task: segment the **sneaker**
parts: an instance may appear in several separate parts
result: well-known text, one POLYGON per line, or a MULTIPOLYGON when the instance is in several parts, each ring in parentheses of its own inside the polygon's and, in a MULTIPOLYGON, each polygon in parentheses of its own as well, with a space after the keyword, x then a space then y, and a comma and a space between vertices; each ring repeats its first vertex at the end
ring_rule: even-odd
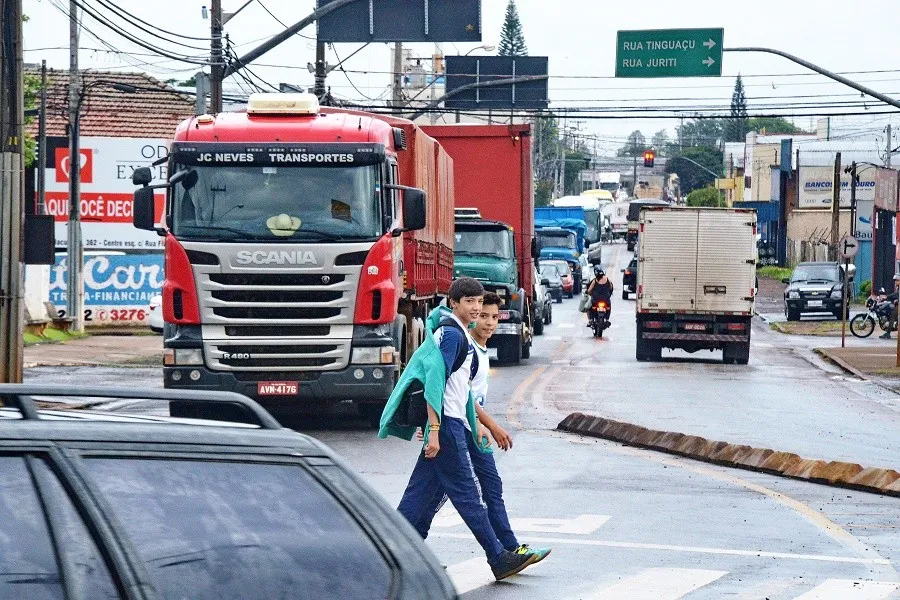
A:
POLYGON ((549 555, 552 549, 550 548, 532 548, 527 544, 521 544, 514 552, 518 554, 533 554, 537 556, 536 560, 533 562, 537 563, 541 561, 549 555))
POLYGON ((490 565, 496 580, 499 581, 504 579, 519 572, 536 561, 538 557, 534 554, 521 554, 504 550, 494 563, 490 565))
POLYGON ((879 336, 880 339, 891 339, 890 332, 891 331, 888 331, 879 336))

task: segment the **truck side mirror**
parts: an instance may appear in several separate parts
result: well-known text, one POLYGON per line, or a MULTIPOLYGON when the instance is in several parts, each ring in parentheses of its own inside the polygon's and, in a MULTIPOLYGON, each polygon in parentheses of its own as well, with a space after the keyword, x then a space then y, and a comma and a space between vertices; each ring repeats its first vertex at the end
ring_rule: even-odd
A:
POLYGON ((539 259, 540 255, 540 250, 538 241, 536 237, 533 237, 531 241, 531 257, 534 259, 539 259))
POLYGON ((547 278, 542 278, 541 280, 541 284, 545 286, 549 286, 550 284, 550 280, 547 278))
POLYGON ((420 230, 426 228, 426 195, 423 190, 416 188, 412 188, 403 190, 403 228, 408 231, 420 230))
POLYGON ((136 228, 149 231, 156 231, 155 216, 155 201, 153 188, 147 187, 142 187, 134 192, 133 219, 133 223, 136 228))
POLYGON ((149 185, 152 181, 153 177, 151 169, 148 167, 142 167, 135 169, 132 175, 132 183, 136 186, 144 186, 149 185))

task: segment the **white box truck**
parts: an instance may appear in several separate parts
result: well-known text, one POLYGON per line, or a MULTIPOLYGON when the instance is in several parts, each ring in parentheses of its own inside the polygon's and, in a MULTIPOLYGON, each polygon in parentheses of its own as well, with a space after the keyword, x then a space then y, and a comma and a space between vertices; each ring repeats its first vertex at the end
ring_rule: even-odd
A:
POLYGON ((756 238, 757 218, 755 210, 716 208, 681 208, 654 206, 642 208, 639 221, 638 272, 636 311, 637 328, 636 357, 639 361, 660 360, 662 348, 682 349, 688 352, 722 349, 724 363, 747 364, 749 359, 751 326, 756 286, 756 238))

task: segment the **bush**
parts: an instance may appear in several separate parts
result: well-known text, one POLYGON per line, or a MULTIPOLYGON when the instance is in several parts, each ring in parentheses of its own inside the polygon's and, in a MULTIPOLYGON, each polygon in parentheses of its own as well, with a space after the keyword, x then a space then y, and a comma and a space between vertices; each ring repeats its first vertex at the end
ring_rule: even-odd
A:
POLYGON ((773 279, 780 281, 791 276, 792 270, 793 269, 774 266, 765 266, 758 269, 758 276, 773 279))
POLYGON ((720 191, 712 187, 698 189, 693 191, 688 194, 686 201, 687 206, 692 207, 723 207, 726 205, 724 197, 720 191))
POLYGON ((872 280, 866 280, 859 285, 858 296, 861 300, 865 300, 871 295, 872 287, 872 280))

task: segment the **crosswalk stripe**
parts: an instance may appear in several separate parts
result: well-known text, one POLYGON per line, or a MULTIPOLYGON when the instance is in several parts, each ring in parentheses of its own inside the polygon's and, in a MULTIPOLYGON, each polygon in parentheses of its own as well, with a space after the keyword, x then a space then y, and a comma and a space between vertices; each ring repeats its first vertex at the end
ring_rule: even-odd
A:
POLYGON ((888 582, 864 581, 837 579, 829 579, 793 600, 881 600, 889 597, 892 593, 900 588, 900 583, 888 582))
POLYGON ((644 571, 633 577, 624 580, 582 598, 586 600, 677 600, 689 593, 713 582, 726 575, 727 571, 669 568, 655 568, 644 571))
POLYGON ((489 565, 484 557, 472 559, 452 565, 447 568, 447 572, 456 587, 457 593, 461 595, 484 586, 496 580, 495 579, 489 565))

